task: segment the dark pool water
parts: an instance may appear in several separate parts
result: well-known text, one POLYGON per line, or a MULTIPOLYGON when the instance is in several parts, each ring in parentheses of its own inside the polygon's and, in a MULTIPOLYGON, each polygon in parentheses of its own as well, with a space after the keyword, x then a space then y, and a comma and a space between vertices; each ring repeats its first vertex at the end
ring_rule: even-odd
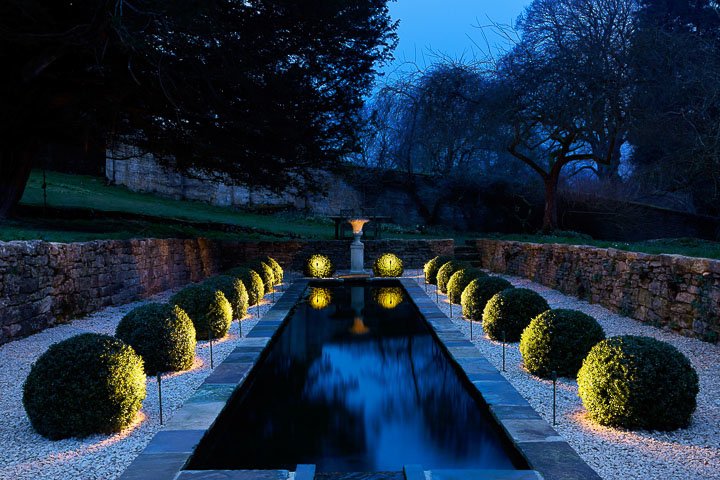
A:
POLYGON ((426 469, 452 468, 514 469, 506 444, 502 442, 489 416, 470 394, 426 325, 400 287, 362 285, 310 287, 304 301, 297 307, 245 392, 235 398, 197 449, 188 469, 294 469, 297 464, 316 464, 318 472, 353 472, 398 471, 406 464, 420 464, 426 469))

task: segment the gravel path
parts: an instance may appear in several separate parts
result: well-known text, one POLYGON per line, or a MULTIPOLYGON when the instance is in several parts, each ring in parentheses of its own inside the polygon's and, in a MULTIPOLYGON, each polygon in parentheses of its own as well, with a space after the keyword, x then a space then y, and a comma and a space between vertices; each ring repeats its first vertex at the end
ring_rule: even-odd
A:
MULTIPOLYGON (((69 324, 57 326, 23 339, 0 345, 0 358, 2 362, 0 377, 0 479, 16 480, 31 479, 105 480, 117 478, 149 442, 153 435, 160 429, 157 381, 155 377, 147 377, 147 396, 134 424, 120 433, 111 436, 97 435, 82 439, 48 440, 33 431, 22 405, 22 386, 33 362, 52 344, 81 333, 92 332, 113 335, 117 324, 124 315, 137 306, 153 301, 164 303, 175 291, 167 291, 145 300, 106 309, 76 320, 69 324)), ((192 395, 210 373, 210 355, 209 342, 203 341, 197 344, 195 361, 191 370, 164 374, 162 378, 163 398, 163 419, 167 422, 186 399, 192 395)), ((216 366, 241 342, 238 322, 233 322, 228 336, 213 343, 213 359, 216 366)), ((247 333, 258 321, 257 307, 252 307, 242 323, 243 334, 247 333)), ((262 316, 270 307, 271 295, 267 295, 259 310, 262 316)), ((281 293, 275 292, 275 300, 280 299, 281 293)))
MULTIPOLYGON (((558 378, 557 423, 555 428, 592 468, 605 479, 720 479, 720 347, 653 327, 609 311, 601 306, 583 301, 522 278, 500 275, 515 286, 531 289, 542 295, 552 308, 570 308, 582 311, 596 318, 604 329, 607 337, 628 334, 649 336, 672 344, 689 358, 700 377, 700 390, 697 400, 698 405, 690 427, 672 432, 630 431, 599 426, 588 419, 578 392, 577 382, 573 379, 558 378)), ((502 373, 545 420, 552 424, 552 382, 531 375, 522 366, 519 343, 506 345, 506 371, 502 373)), ((502 344, 484 336, 480 322, 473 325, 473 343, 498 369, 502 370, 502 344)), ((469 339, 470 323, 461 316, 461 307, 456 305, 452 307, 453 321, 469 339)), ((440 294, 440 307, 449 316, 451 307, 445 295, 440 294)), ((413 270, 407 274, 423 282, 422 271, 413 270)), ((435 301, 435 288, 430 285, 429 296, 435 301)))

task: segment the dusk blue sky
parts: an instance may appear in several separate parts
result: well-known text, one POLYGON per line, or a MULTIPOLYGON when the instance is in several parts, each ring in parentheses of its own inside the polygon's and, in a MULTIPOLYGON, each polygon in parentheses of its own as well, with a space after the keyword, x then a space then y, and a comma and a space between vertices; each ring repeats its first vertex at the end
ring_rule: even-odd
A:
MULTIPOLYGON (((401 20, 398 31, 399 44, 395 52, 395 63, 382 69, 389 74, 405 61, 415 62, 421 67, 433 63, 433 57, 431 50, 448 56, 454 59, 462 57, 468 59, 479 52, 473 41, 485 49, 485 41, 477 25, 488 25, 491 21, 507 25, 513 24, 531 0, 400 0, 389 3, 391 17, 401 20)), ((490 43, 495 49, 503 43, 501 37, 493 35, 491 31, 486 29, 490 43)))

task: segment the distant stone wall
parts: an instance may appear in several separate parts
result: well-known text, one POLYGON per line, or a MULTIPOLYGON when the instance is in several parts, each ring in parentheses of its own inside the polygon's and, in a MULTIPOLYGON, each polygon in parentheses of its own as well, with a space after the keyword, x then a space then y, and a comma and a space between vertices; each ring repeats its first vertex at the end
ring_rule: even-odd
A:
POLYGON ((654 255, 593 247, 553 244, 540 244, 480 239, 475 242, 484 267, 492 271, 521 276, 550 287, 602 305, 614 311, 647 323, 669 328, 684 335, 709 340, 717 340, 720 333, 720 261, 676 255, 654 255))
POLYGON ((106 177, 115 184, 125 186, 134 191, 157 194, 169 198, 200 201, 218 206, 229 206, 288 205, 298 209, 324 214, 336 214, 342 209, 358 209, 362 207, 362 194, 345 183, 342 179, 330 174, 320 173, 320 183, 324 185, 326 194, 305 194, 290 190, 278 194, 266 189, 244 185, 234 184, 228 180, 205 178, 194 178, 182 175, 158 164, 151 155, 139 153, 133 146, 122 146, 106 159, 106 177))
MULTIPOLYGON (((254 257, 267 255, 274 256, 284 268, 299 270, 305 257, 313 253, 324 253, 331 256, 341 270, 349 268, 349 241, 269 242, 214 241, 206 239, 145 239, 122 241, 98 241, 68 244, 33 241, 0 242, 0 344, 41 330, 108 306, 126 303, 193 282, 197 282, 254 257)), ((400 255, 407 268, 418 268, 435 255, 453 253, 453 240, 373 240, 365 242, 366 269, 380 252, 390 251, 400 255)))

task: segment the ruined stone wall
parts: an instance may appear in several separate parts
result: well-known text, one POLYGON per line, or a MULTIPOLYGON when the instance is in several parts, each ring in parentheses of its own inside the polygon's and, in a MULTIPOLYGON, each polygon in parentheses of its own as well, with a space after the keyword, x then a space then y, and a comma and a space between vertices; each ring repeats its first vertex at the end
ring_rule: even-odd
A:
MULTIPOLYGON (((324 253, 331 256, 341 270, 349 268, 349 241, 283 241, 269 242, 216 241, 205 239, 144 239, 140 240, 100 241, 66 244, 37 241, 0 242, 0 344, 108 306, 126 303, 150 296, 159 292, 199 281, 252 258, 267 255, 273 256, 284 268, 299 270, 304 259, 312 253, 324 253)), ((366 268, 370 268, 372 260, 380 253, 388 251, 398 254, 404 261, 406 268, 418 268, 435 255, 453 253, 453 240, 366 240, 366 268)))
POLYGON ((318 172, 322 177, 319 182, 325 185, 326 194, 303 194, 290 190, 279 194, 263 188, 234 184, 228 180, 214 179, 206 177, 195 178, 182 175, 158 164, 150 154, 141 155, 133 146, 122 146, 106 159, 106 177, 115 184, 125 186, 134 191, 157 194, 168 198, 200 201, 218 206, 229 206, 288 205, 301 210, 306 210, 322 214, 336 214, 342 209, 358 209, 362 207, 362 194, 348 185, 340 178, 329 174, 318 172))
POLYGON ((482 259, 482 266, 492 271, 525 277, 542 284, 604 306, 615 312, 661 327, 665 327, 685 335, 711 341, 717 340, 720 333, 720 261, 676 255, 655 255, 586 246, 551 244, 540 244, 480 239, 474 243, 482 259))

